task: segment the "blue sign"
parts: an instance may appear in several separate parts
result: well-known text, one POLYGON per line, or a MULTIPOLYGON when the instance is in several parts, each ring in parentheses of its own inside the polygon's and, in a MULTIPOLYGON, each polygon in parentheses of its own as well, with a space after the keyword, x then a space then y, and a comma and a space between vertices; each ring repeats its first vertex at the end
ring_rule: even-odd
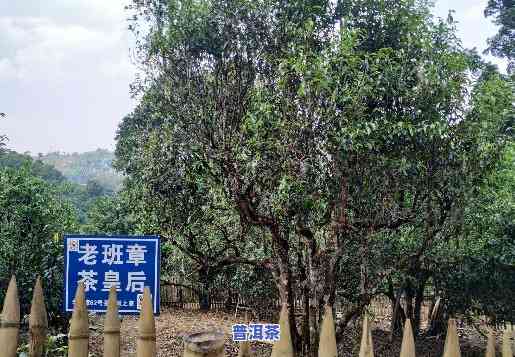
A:
POLYGON ((90 312, 106 312, 109 292, 112 286, 116 287, 119 310, 119 314, 136 314, 140 311, 144 288, 149 287, 152 297, 154 314, 159 314, 159 291, 160 263, 159 236, 101 236, 65 235, 65 299, 64 310, 68 312, 73 311, 74 301, 76 290, 80 282, 84 283, 87 307, 90 312))
POLYGON ((247 325, 245 324, 234 324, 232 327, 232 335, 233 341, 261 341, 274 342, 279 341, 280 337, 280 324, 268 324, 256 323, 247 325))

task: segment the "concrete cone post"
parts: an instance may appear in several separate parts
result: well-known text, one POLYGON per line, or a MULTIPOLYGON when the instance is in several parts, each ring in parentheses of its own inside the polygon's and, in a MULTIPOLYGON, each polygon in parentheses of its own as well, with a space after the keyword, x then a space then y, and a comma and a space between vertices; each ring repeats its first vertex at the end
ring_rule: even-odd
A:
POLYGON ((109 293, 108 306, 104 324, 104 344, 103 357, 120 357, 120 332, 121 324, 118 312, 117 298, 116 287, 112 286, 109 293))
POLYGON ((410 319, 406 319, 406 321, 404 327, 403 338, 402 342, 401 347, 400 357, 414 357, 416 356, 416 352, 413 332, 411 324, 410 319))
POLYGON ((16 278, 13 276, 10 281, 6 295, 2 311, 2 315, 0 317, 0 345, 2 357, 15 357, 16 355, 19 339, 20 315, 20 308, 17 289, 16 278))
POLYGON ((456 327, 456 323, 454 319, 449 319, 447 333, 444 348, 444 352, 443 357, 461 357, 461 353, 459 344, 459 340, 456 327))
POLYGON ((184 352, 183 357, 225 357, 224 342, 224 333, 217 331, 205 331, 203 332, 190 334, 184 337, 184 352))
POLYGON ((512 343, 511 339, 513 332, 510 328, 508 328, 504 331, 503 335, 502 352, 502 357, 513 357, 512 343))
POLYGON ((240 343, 240 345, 238 355, 238 357, 253 357, 254 355, 251 350, 249 341, 244 341, 240 343))
POLYGON ((69 348, 68 357, 88 357, 89 329, 89 324, 88 313, 85 298, 85 291, 83 283, 80 283, 76 291, 74 308, 70 322, 69 339, 69 348))
POLYGON ((488 338, 487 347, 485 357, 495 357, 495 346, 496 342, 495 335, 493 331, 494 330, 490 330, 488 338))
POLYGON ((38 276, 33 294, 29 322, 30 341, 29 352, 29 357, 39 357, 43 356, 46 343, 48 324, 47 314, 41 281, 41 280, 38 276))
POLYGON ((374 357, 374 347, 372 335, 372 327, 370 323, 369 322, 368 331, 368 335, 369 353, 369 357, 374 357))
MULTIPOLYGON (((239 343, 238 357, 250 357, 254 356, 251 349, 250 342, 248 341, 243 341, 239 343)), ((249 324, 248 312, 246 309, 244 315, 244 320, 245 324, 249 324)))
POLYGON ((290 327, 287 304, 283 304, 281 310, 279 323, 280 327, 280 339, 273 345, 271 357, 293 357, 294 355, 293 347, 290 330, 290 327))
POLYGON ((318 357, 337 357, 337 348, 335 332, 335 326, 331 306, 325 306, 325 312, 320 334, 319 348, 318 353, 318 357))
POLYGON ((371 334, 371 330, 367 316, 365 316, 364 319, 363 324, 361 344, 360 348, 359 357, 374 357, 373 343, 371 334))
POLYGON ((152 300, 149 288, 145 286, 143 298, 141 305, 140 317, 138 323, 137 349, 136 356, 139 357, 156 357, 156 330, 154 317, 152 304, 152 300))

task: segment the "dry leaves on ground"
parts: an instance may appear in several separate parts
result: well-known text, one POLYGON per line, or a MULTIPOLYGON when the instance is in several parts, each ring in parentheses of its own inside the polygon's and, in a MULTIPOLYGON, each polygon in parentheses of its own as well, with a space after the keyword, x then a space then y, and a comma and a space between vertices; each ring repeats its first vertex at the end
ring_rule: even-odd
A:
MULTIPOLYGON (((183 352, 183 346, 182 337, 191 333, 209 330, 221 330, 225 333, 226 339, 226 357, 237 356, 238 351, 238 347, 237 343, 232 341, 231 334, 232 325, 238 323, 243 323, 242 319, 234 318, 234 315, 215 311, 204 312, 187 310, 171 310, 162 312, 160 316, 156 317, 157 342, 158 350, 158 357, 163 357, 182 356, 183 352)), ((121 343, 122 347, 121 354, 122 357, 134 356, 136 351, 137 317, 131 316, 123 317, 121 336, 121 343)), ((93 356, 102 356, 102 319, 100 316, 93 319, 92 324, 92 337, 90 340, 90 350, 93 356)), ((256 357, 269 357, 271 352, 271 345, 263 343, 255 343, 252 347, 256 353, 256 357)))

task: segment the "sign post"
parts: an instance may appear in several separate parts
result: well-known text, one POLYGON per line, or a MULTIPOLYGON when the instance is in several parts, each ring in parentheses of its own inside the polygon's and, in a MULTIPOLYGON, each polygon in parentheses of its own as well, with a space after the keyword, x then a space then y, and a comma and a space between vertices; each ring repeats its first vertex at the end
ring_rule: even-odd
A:
POLYGON ((160 241, 158 236, 104 236, 82 235, 66 235, 64 244, 65 250, 65 272, 64 311, 69 312, 73 311, 75 292, 79 283, 84 282, 87 308, 91 312, 105 313, 107 309, 107 302, 111 286, 116 287, 120 314, 136 314, 140 312, 144 288, 149 287, 152 297, 152 302, 154 314, 159 314, 160 272, 160 241))

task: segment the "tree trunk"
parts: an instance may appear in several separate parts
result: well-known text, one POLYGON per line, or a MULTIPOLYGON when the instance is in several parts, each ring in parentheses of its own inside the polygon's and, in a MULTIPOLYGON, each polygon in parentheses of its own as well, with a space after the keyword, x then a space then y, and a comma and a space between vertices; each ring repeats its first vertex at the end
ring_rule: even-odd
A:
POLYGON ((227 313, 234 312, 236 303, 235 301, 238 298, 235 299, 235 297, 232 291, 229 291, 229 292, 226 299, 225 300, 224 305, 224 309, 227 313))
POLYGON ((276 224, 272 225, 270 230, 273 237, 275 255, 277 260, 278 276, 276 281, 280 296, 281 302, 282 304, 286 303, 289 309, 289 319, 292 341, 294 349, 297 354, 301 351, 301 343, 299 334, 296 325, 294 313, 294 304, 292 290, 292 277, 289 259, 289 244, 287 240, 282 238, 279 231, 279 228, 276 224))
POLYGON ((429 305, 428 314, 428 324, 427 328, 431 328, 430 327, 431 314, 434 309, 436 301, 436 297, 433 295, 431 298, 430 307, 429 305))
POLYGON ((425 287, 427 279, 424 276, 419 282, 415 295, 414 318, 413 323, 414 335, 416 336, 418 335, 421 328, 421 311, 422 305, 424 301, 424 295, 425 287))
POLYGON ((302 302, 302 311, 303 311, 301 336, 302 342, 302 350, 301 352, 303 356, 309 351, 310 341, 311 343, 310 334, 310 320, 309 297, 309 284, 307 271, 304 256, 300 250, 298 253, 298 264, 300 272, 299 275, 299 282, 301 286, 302 302))
POLYGON ((178 294, 178 302, 181 309, 185 308, 184 307, 184 299, 182 286, 180 289, 179 287, 178 294))
POLYGON ((390 338, 390 342, 392 342, 395 336, 398 332, 402 331, 402 327, 406 319, 406 315, 402 306, 401 305, 401 301, 403 290, 401 287, 398 291, 395 297, 394 294, 395 299, 392 306, 392 316, 391 321, 390 338))
POLYGON ((198 297, 199 303, 199 307, 201 311, 206 311, 210 310, 210 295, 211 277, 209 273, 209 267, 201 267, 199 270, 200 289, 199 290, 198 297))
POLYGON ((319 326, 319 317, 320 313, 319 308, 319 302, 321 295, 320 266, 319 262, 313 251, 313 253, 309 260, 309 281, 310 287, 308 292, 309 296, 308 302, 309 308, 309 335, 310 344, 309 344, 306 356, 312 357, 316 355, 317 350, 317 346, 319 326))
POLYGON ((444 312, 443 302, 439 297, 436 302, 430 317, 429 326, 430 326, 428 331, 429 335, 434 336, 438 335, 445 331, 444 312))
POLYGON ((406 294, 405 293, 406 307, 406 317, 412 321, 413 323, 414 319, 414 313, 413 302, 414 294, 412 286, 410 282, 408 282, 405 290, 406 294))
POLYGON ((288 266, 280 263, 279 282, 277 286, 279 291, 281 303, 282 304, 286 303, 288 307, 289 317, 289 321, 291 332, 292 341, 295 351, 297 352, 301 350, 301 343, 297 329, 296 324, 294 313, 294 304, 292 292, 291 287, 291 272, 288 266))
POLYGON ((303 345, 302 352, 304 355, 308 351, 311 344, 310 333, 310 317, 309 294, 309 288, 306 283, 303 292, 303 310, 304 314, 303 319, 302 333, 303 345))
POLYGON ((209 311, 210 309, 210 295, 208 289, 202 287, 199 294, 199 306, 201 311, 209 311))

